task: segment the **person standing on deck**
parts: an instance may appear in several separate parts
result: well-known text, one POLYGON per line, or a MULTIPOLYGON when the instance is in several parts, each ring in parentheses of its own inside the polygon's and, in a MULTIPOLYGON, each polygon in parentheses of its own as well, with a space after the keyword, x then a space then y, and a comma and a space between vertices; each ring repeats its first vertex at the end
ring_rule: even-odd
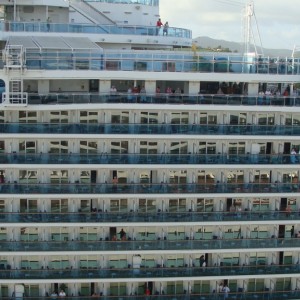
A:
POLYGON ((156 35, 159 35, 159 32, 162 25, 163 27, 163 24, 160 18, 159 18, 156 24, 156 35))

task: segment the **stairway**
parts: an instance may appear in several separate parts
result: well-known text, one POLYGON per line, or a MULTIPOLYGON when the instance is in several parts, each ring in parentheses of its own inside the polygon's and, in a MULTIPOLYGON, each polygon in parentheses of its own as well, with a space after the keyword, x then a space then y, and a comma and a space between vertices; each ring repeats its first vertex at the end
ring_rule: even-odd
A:
POLYGON ((82 0, 73 0, 71 1, 70 2, 70 7, 71 7, 95 24, 106 25, 117 25, 113 21, 93 6, 86 2, 82 0))

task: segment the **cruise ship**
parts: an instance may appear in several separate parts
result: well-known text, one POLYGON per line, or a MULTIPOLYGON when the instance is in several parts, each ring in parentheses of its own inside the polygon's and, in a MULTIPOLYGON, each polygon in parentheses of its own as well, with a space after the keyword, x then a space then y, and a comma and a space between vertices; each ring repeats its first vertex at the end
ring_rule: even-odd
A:
POLYGON ((300 78, 300 59, 296 57, 268 57, 251 53, 200 52, 192 45, 192 32, 188 29, 156 24, 160 17, 158 0, 0 0, 0 45, 1 49, 0 78, 1 103, 0 118, 0 299, 85 299, 96 298, 109 300, 142 299, 156 300, 269 299, 300 299, 300 185, 299 181, 300 145, 300 99, 297 88, 300 78))

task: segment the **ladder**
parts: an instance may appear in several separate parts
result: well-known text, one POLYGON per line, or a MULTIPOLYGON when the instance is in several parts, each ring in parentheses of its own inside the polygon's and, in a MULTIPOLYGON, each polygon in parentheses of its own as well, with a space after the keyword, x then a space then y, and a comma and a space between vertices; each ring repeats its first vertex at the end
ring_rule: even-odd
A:
POLYGON ((3 55, 4 63, 4 67, 10 79, 9 81, 9 85, 6 89, 6 92, 2 94, 2 105, 7 106, 27 106, 28 102, 28 94, 23 91, 23 81, 22 76, 24 69, 24 51, 23 46, 19 45, 6 45, 3 55))

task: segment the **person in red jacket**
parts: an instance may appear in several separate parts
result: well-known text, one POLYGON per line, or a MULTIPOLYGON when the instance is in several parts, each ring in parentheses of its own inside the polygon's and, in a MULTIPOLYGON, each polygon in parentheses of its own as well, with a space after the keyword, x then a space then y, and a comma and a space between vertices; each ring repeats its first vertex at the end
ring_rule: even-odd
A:
POLYGON ((160 18, 159 18, 156 24, 156 35, 158 35, 161 27, 163 24, 160 18))

